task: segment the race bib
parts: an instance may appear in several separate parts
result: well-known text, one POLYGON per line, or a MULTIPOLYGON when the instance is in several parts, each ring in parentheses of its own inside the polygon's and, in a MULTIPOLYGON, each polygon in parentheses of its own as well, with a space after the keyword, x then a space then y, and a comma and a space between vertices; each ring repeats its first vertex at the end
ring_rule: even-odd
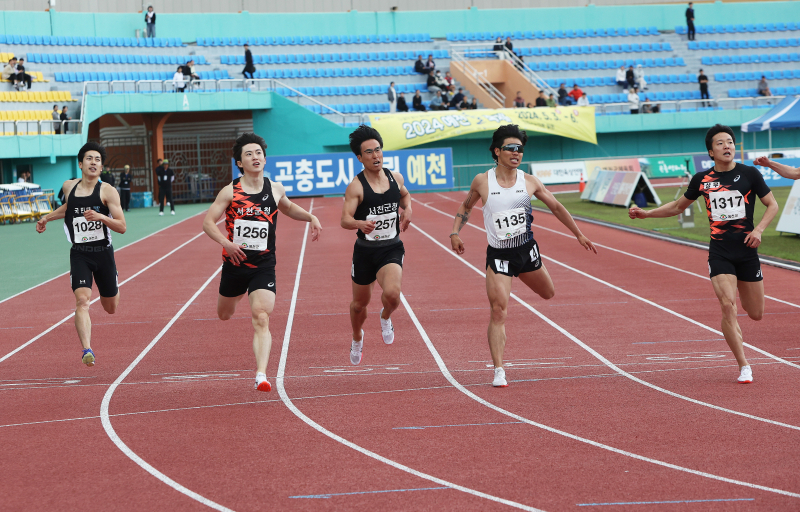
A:
POLYGON ((256 250, 263 251, 267 249, 269 226, 269 222, 259 221, 253 221, 236 219, 234 223, 233 236, 233 243, 239 245, 248 250, 256 250))
POLYGON ((366 239, 370 241, 377 241, 390 239, 396 237, 397 233, 397 223, 398 217, 396 212, 392 212, 387 214, 377 215, 368 215, 366 220, 375 222, 375 229, 368 234, 365 234, 366 239))
POLYGON ((72 218, 73 234, 73 242, 78 244, 91 242, 106 239, 105 231, 103 228, 103 224, 100 220, 90 221, 82 216, 77 216, 72 218))
POLYGON ((525 208, 516 208, 514 209, 497 212, 492 215, 493 221, 493 225, 496 236, 500 239, 509 239, 524 233, 527 230, 525 208))
POLYGON ((713 221, 724 221, 741 219, 746 216, 744 199, 740 192, 735 191, 718 191, 709 193, 709 201, 713 221))

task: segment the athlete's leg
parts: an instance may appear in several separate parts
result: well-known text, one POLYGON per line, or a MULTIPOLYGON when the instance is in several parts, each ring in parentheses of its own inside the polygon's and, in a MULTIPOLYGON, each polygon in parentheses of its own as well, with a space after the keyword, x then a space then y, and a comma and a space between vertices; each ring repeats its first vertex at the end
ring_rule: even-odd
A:
POLYGON ((538 270, 522 273, 518 276, 522 282, 542 298, 549 301, 554 295, 554 285, 550 276, 543 263, 542 265, 538 270))
POLYGON ((257 289, 249 294, 249 299, 252 316, 252 322, 254 330, 253 348, 257 364, 257 373, 266 373, 267 366, 271 347, 271 334, 269 330, 269 315, 273 312, 275 301, 275 294, 271 291, 263 289, 257 289))
POLYGON ((120 294, 118 289, 116 296, 110 297, 102 297, 101 295, 100 301, 102 306, 107 313, 111 314, 115 314, 117 308, 119 303, 120 294))
POLYGON ((218 301, 218 305, 217 310, 218 316, 222 321, 229 320, 235 312, 237 304, 244 296, 244 294, 234 297, 226 297, 219 294, 218 301))
POLYGON ((354 282, 352 283, 353 299, 350 305, 350 316, 353 333, 353 341, 362 341, 362 328, 367 316, 367 306, 371 300, 372 290, 374 282, 368 285, 359 285, 354 282))
POLYGON ((737 285, 740 298, 743 308, 751 319, 758 321, 762 319, 764 313, 765 303, 765 299, 763 281, 750 282, 744 281, 738 281, 737 285))
POLYGON ((737 279, 735 275, 729 274, 719 274, 711 278, 713 287, 721 306, 722 314, 722 329, 725 339, 737 361, 740 367, 747 366, 748 363, 744 354, 742 334, 737 319, 737 305, 736 301, 737 279))
POLYGON ((511 291, 512 277, 501 274, 496 274, 490 266, 486 270, 486 284, 487 294, 490 304, 491 312, 490 321, 488 329, 488 340, 493 361, 495 368, 499 368, 503 366, 503 355, 506 338, 505 331, 505 322, 507 315, 507 311, 508 303, 511 291))
POLYGON ((400 299, 402 275, 402 267, 395 263, 390 263, 383 266, 377 273, 377 281, 382 290, 381 300, 383 307, 383 311, 381 316, 384 320, 388 320, 393 312, 400 305, 400 299))
POLYGON ((74 322, 81 344, 84 349, 90 348, 91 332, 91 322, 89 314, 89 310, 92 292, 92 288, 82 287, 74 290, 76 301, 75 319, 74 322))

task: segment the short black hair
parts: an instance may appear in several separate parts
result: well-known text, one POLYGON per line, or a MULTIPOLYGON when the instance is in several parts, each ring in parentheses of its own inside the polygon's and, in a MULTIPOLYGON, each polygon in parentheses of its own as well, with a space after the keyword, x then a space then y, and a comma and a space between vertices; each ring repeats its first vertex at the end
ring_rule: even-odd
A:
POLYGON ((81 162, 88 151, 97 151, 100 155, 101 159, 101 163, 105 164, 104 163, 106 158, 106 152, 104 147, 99 144, 95 142, 88 142, 83 145, 78 154, 78 161, 81 162))
POLYGON ((233 155, 235 162, 241 161, 243 148, 246 145, 255 143, 261 146, 263 152, 266 154, 267 142, 261 137, 254 133, 249 132, 241 134, 236 140, 233 149, 233 155))
POLYGON ((493 133, 492 142, 490 146, 490 151, 494 160, 497 161, 497 156, 494 152, 495 148, 500 148, 505 140, 508 138, 515 138, 519 139, 524 147, 527 141, 527 135, 525 131, 520 129, 518 125, 511 124, 501 126, 493 133))
POLYGON ((727 126, 719 124, 716 124, 708 130, 705 138, 705 142, 707 150, 711 150, 713 137, 720 133, 726 133, 730 135, 733 140, 735 145, 736 141, 735 134, 731 128, 727 126))
POLYGON ((349 136, 349 144, 352 152, 357 156, 361 155, 361 146, 363 142, 370 140, 377 140, 381 148, 383 148, 383 141, 381 136, 377 130, 369 126, 361 124, 349 136))

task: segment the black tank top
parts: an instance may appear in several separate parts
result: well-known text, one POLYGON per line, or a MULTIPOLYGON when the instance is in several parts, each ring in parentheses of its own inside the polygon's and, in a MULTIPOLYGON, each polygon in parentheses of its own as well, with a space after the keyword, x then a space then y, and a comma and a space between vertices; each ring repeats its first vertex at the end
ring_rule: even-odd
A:
POLYGON ((375 193, 369 184, 363 171, 356 176, 361 182, 364 194, 362 202, 357 206, 353 219, 360 220, 373 220, 376 224, 375 230, 366 235, 360 230, 356 231, 358 238, 370 246, 376 245, 389 245, 400 242, 399 235, 399 226, 398 205, 401 197, 399 187, 390 170, 384 168, 383 170, 389 181, 389 189, 381 194, 375 193))
POLYGON ((110 217, 109 209, 101 200, 100 193, 102 182, 98 181, 90 196, 76 196, 76 191, 82 180, 79 180, 69 193, 64 220, 64 226, 69 241, 75 245, 86 246, 111 246, 111 233, 107 226, 99 221, 89 221, 82 214, 91 208, 99 213, 110 217))
MULTIPOLYGON (((275 264, 275 235, 278 210, 273 194, 270 180, 264 176, 263 188, 260 193, 250 194, 243 191, 240 178, 235 179, 232 183, 233 187, 233 198, 231 204, 225 211, 228 240, 251 249, 243 249, 248 258, 240 264, 252 268, 275 264)), ((223 248, 223 260, 233 263, 227 253, 223 248)))

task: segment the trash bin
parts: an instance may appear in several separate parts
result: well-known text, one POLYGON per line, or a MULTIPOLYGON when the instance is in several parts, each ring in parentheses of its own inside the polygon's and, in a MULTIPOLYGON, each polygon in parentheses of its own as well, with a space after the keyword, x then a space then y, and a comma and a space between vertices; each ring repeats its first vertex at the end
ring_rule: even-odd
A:
POLYGON ((144 208, 148 208, 153 206, 153 199, 152 192, 148 191, 141 193, 143 194, 142 199, 144 208))

